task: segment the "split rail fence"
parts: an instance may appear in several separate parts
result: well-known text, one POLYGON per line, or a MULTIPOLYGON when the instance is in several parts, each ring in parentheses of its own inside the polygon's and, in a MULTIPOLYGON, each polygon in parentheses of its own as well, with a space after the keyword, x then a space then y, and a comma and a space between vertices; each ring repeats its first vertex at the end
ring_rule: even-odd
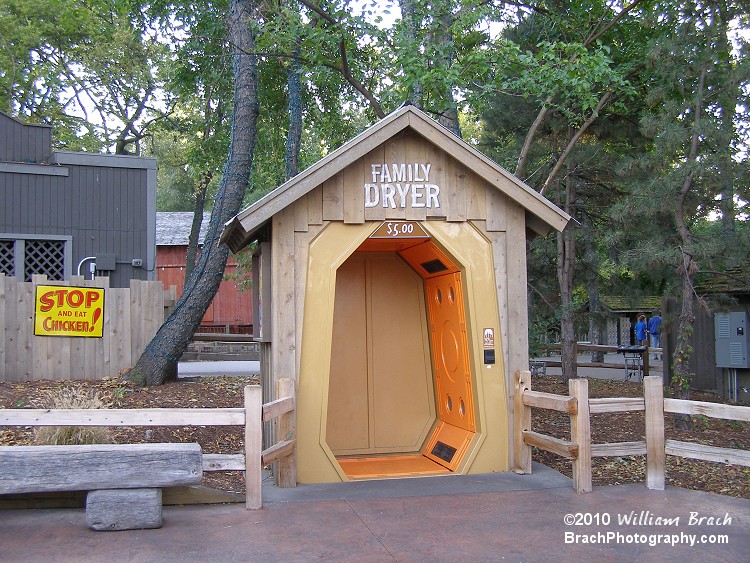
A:
POLYGON ((84 280, 82 276, 73 276, 68 282, 48 281, 45 275, 35 275, 32 282, 19 282, 15 278, 0 274, 0 381, 23 381, 36 380, 99 379, 116 376, 134 364, 165 319, 165 309, 173 305, 176 298, 176 290, 174 286, 165 291, 161 282, 132 280, 129 288, 108 288, 108 277, 98 277, 93 280, 84 280), (54 285, 104 288, 103 334, 102 338, 47 336, 34 336, 35 290, 36 285, 54 285))
POLYGON ((573 460, 573 487, 577 493, 591 492, 592 488, 591 458, 596 457, 646 455, 646 484, 649 489, 663 490, 665 486, 666 455, 740 465, 750 467, 750 451, 704 445, 665 438, 665 413, 676 413, 750 422, 750 407, 728 405, 697 401, 664 398, 662 376, 646 376, 643 381, 644 396, 636 398, 588 398, 588 379, 570 379, 569 384, 569 396, 533 391, 531 387, 531 373, 527 371, 516 372, 516 384, 514 400, 514 437, 515 469, 516 473, 531 473, 532 446, 573 460), (645 441, 591 444, 590 414, 624 412, 645 411, 645 441), (570 441, 532 431, 531 420, 532 408, 548 409, 569 414, 571 434, 570 441))
POLYGON ((258 509, 262 507, 262 468, 277 461, 276 473, 277 484, 281 486, 296 486, 295 453, 296 435, 294 423, 294 413, 296 406, 294 380, 281 378, 277 388, 280 399, 263 404, 260 385, 246 386, 244 390, 244 407, 207 409, 199 408, 108 409, 0 409, 0 426, 110 426, 114 427, 131 426, 244 426, 245 452, 237 454, 203 454, 203 471, 244 471, 246 483, 246 509, 258 509), (283 440, 262 450, 262 423, 276 419, 277 436, 284 436, 283 440), (294 477, 294 483, 287 482, 294 477))

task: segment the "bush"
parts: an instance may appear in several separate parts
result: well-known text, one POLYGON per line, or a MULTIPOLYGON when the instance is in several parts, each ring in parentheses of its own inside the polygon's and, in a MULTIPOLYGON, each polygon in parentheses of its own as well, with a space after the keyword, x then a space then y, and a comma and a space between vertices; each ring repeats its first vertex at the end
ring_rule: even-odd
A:
MULTIPOLYGON (((70 445, 112 443, 112 438, 109 427, 101 427, 87 426, 83 427, 67 426, 37 426, 34 430, 34 444, 39 445, 70 445)), ((110 408, 110 404, 100 396, 98 392, 94 392, 73 387, 60 387, 43 394, 38 401, 40 408, 59 409, 103 409, 110 408)))

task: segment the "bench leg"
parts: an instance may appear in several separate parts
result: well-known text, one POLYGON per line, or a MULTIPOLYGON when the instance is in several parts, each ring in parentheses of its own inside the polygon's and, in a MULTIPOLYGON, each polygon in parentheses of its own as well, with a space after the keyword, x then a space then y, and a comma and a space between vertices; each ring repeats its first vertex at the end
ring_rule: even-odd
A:
POLYGON ((124 489, 96 490, 88 492, 86 502, 86 523, 91 529, 99 531, 107 531, 160 528, 162 524, 162 490, 158 488, 142 488, 140 489, 124 489))

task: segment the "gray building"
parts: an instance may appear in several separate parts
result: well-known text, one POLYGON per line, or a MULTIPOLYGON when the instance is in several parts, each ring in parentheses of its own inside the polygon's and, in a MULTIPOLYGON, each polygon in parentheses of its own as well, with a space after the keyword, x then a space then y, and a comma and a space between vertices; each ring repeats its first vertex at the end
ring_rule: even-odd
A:
POLYGON ((25 124, 1 112, 0 113, 0 272, 29 282, 33 274, 46 274, 50 280, 65 280, 78 273, 89 280, 93 274, 110 277, 110 287, 128 287, 130 279, 155 280, 156 244, 156 159, 142 157, 51 151, 52 130, 50 126, 25 124))

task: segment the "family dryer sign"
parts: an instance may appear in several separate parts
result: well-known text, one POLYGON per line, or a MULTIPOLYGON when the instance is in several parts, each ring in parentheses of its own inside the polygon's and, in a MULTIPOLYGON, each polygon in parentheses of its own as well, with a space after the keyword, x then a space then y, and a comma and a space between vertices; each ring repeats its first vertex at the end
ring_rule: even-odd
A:
POLYGON ((440 186, 430 182, 431 163, 414 163, 370 164, 371 183, 364 183, 365 207, 369 208, 381 206, 385 208, 429 208, 436 209, 440 208, 440 186))
POLYGON ((36 289, 34 335, 40 336, 99 337, 103 335, 104 288, 84 287, 52 286, 38 285, 36 289))

